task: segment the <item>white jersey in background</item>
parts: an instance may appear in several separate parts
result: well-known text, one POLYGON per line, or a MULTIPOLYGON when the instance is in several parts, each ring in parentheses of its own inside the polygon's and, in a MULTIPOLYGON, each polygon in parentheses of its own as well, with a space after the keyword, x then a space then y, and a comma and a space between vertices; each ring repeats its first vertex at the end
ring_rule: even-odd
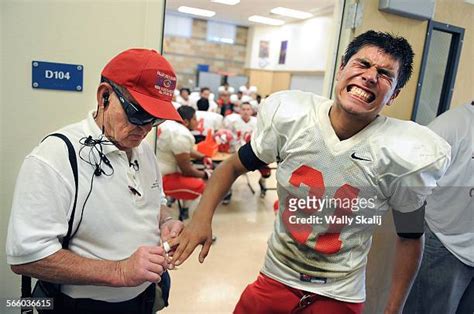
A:
POLYGON ((257 124, 257 118, 253 116, 250 117, 249 121, 245 122, 240 115, 235 116, 231 118, 230 119, 231 115, 228 115, 224 120, 224 126, 235 134, 240 136, 241 139, 244 139, 249 135, 255 130, 256 130, 257 124))
POLYGON ((207 130, 211 129, 212 130, 217 130, 221 128, 222 128, 223 118, 223 116, 217 113, 208 111, 202 111, 198 110, 197 112, 196 110, 196 119, 198 120, 198 124, 197 126, 193 131, 193 133, 205 135, 207 134, 207 130))
POLYGON ((329 111, 334 101, 309 93, 298 91, 286 91, 274 94, 265 101, 258 114, 257 129, 252 135, 251 146, 257 157, 266 163, 278 162, 278 168, 276 172, 279 210, 273 233, 269 239, 267 252, 262 272, 266 275, 291 287, 347 302, 363 302, 365 298, 365 269, 373 232, 379 223, 379 217, 390 208, 402 212, 410 212, 419 209, 449 164, 450 148, 446 142, 430 130, 415 123, 379 116, 365 128, 347 140, 340 141, 330 124, 329 111), (308 203, 294 207, 294 200, 307 200, 317 198, 325 203, 311 207, 308 203), (344 221, 329 226, 326 217, 341 217, 355 218, 353 222, 344 221), (361 217, 362 221, 355 221, 356 217, 361 217))
POLYGON ((433 194, 428 197, 425 215, 426 221, 429 227, 448 250, 466 265, 474 267, 474 144, 474 105, 469 103, 446 112, 434 120, 428 127, 447 141, 451 146, 451 164, 446 173, 438 182, 438 186, 433 190, 433 194))
POLYGON ((180 107, 182 106, 182 104, 176 101, 172 101, 172 104, 176 110, 180 107))
POLYGON ((253 93, 257 93, 257 87, 255 86, 249 86, 249 88, 248 89, 246 85, 242 85, 241 87, 240 85, 239 91, 243 93, 245 95, 249 95, 253 93))
MULTIPOLYGON (((176 102, 180 104, 180 105, 184 105, 191 106, 191 101, 189 97, 188 100, 186 100, 182 97, 178 95, 177 97, 176 95, 176 102)), ((176 106, 175 107, 176 109, 176 106)))
POLYGON ((157 158, 160 171, 163 176, 171 173, 180 172, 175 156, 176 155, 184 153, 191 153, 196 140, 189 130, 182 124, 171 120, 167 120, 158 127, 157 134, 157 158))
POLYGON ((241 117, 240 114, 234 112, 224 117, 223 122, 223 127, 230 130, 232 129, 232 126, 235 121, 242 118, 241 117))

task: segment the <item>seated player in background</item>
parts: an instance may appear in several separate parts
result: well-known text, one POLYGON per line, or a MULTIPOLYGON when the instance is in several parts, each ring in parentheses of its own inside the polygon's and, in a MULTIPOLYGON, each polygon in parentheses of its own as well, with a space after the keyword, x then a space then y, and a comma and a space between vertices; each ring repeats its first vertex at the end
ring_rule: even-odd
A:
POLYGON ((186 88, 182 88, 179 90, 179 94, 176 98, 176 102, 177 102, 182 105, 186 105, 190 106, 190 97, 189 97, 191 93, 190 89, 186 88))
POLYGON ((204 100, 200 100, 197 105, 198 109, 196 112, 197 125, 192 131, 192 133, 195 137, 197 143, 201 141, 206 137, 209 130, 213 132, 221 128, 222 128, 223 116, 215 112, 208 111, 209 106, 209 102, 204 100))
POLYGON ((233 111, 234 104, 231 102, 230 97, 230 93, 226 91, 224 91, 220 93, 219 98, 217 101, 217 103, 220 109, 220 113, 222 116, 226 116, 232 113, 233 111))
POLYGON ((214 93, 213 95, 208 87, 202 87, 200 90, 199 98, 196 103, 198 110, 205 110, 201 108, 207 107, 206 111, 217 112, 219 111, 219 108, 217 104, 214 100, 214 93))
MULTIPOLYGON (((257 118, 253 116, 253 110, 251 104, 247 102, 241 104, 240 109, 240 114, 235 116, 230 115, 225 118, 223 123, 226 128, 233 132, 237 138, 238 143, 240 144, 239 147, 249 142, 250 142, 252 132, 256 130, 257 124, 257 118)), ((258 169, 261 174, 261 177, 258 182, 260 187, 261 192, 260 196, 263 197, 266 195, 266 178, 270 177, 271 171, 269 167, 266 165, 258 169)))
POLYGON ((240 86, 239 91, 242 92, 243 95, 247 95, 249 96, 253 93, 257 93, 257 87, 255 86, 251 86, 249 81, 246 81, 248 82, 244 85, 240 86))
POLYGON ((223 120, 222 126, 226 129, 227 129, 231 130, 232 128, 233 123, 237 120, 241 119, 240 114, 240 105, 239 103, 235 103, 233 108, 233 112, 225 117, 223 120))
POLYGON ((235 90, 234 88, 230 86, 226 81, 222 86, 219 86, 218 91, 220 93, 224 92, 225 91, 229 93, 230 94, 234 94, 235 90))
MULTIPOLYGON (((183 106, 178 109, 178 114, 182 117, 183 123, 172 121, 167 121, 159 126, 157 133, 157 154, 159 167, 163 177, 163 187, 165 195, 180 200, 189 201, 198 198, 203 192, 206 185, 205 182, 210 176, 210 170, 198 170, 192 164, 191 159, 202 160, 205 165, 213 163, 204 155, 194 149, 195 139, 191 132, 197 125, 195 110, 189 106, 183 106)), ((189 202, 184 202, 185 204, 180 210, 179 220, 186 220, 189 216, 189 210, 188 206, 189 202)))

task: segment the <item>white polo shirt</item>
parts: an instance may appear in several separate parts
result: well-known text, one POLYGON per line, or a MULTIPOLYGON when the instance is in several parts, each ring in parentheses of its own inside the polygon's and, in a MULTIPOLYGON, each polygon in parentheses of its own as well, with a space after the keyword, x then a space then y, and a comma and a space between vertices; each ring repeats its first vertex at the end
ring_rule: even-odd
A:
MULTIPOLYGON (((155 155, 145 140, 138 147, 133 149, 131 161, 136 161, 139 167, 131 168, 125 152, 120 150, 114 145, 102 145, 103 152, 110 161, 113 171, 106 166, 101 166, 108 175, 94 176, 94 169, 77 155, 79 181, 78 196, 74 221, 73 232, 77 229, 83 207, 93 179, 92 192, 84 207, 83 218, 77 233, 70 242, 69 249, 80 256, 100 260, 123 260, 132 255, 140 245, 158 245, 160 236, 159 229, 160 206, 163 197, 161 176, 156 161, 155 155), (129 186, 133 187, 139 193, 132 193, 129 186)), ((75 186, 66 145, 60 138, 48 137, 33 150, 25 159, 17 179, 10 218, 6 245, 7 263, 14 265, 37 261, 51 255, 61 249, 60 239, 66 235, 72 208, 75 186)), ((112 302, 118 302, 132 299, 143 291, 150 283, 145 283, 136 287, 112 287, 81 285, 61 285, 62 292, 74 298, 89 298, 112 302)), ((76 150, 76 154, 87 160, 91 148, 80 145, 79 140, 90 135, 95 139, 99 138, 101 131, 95 122, 91 111, 86 119, 57 131, 67 136, 76 150)))

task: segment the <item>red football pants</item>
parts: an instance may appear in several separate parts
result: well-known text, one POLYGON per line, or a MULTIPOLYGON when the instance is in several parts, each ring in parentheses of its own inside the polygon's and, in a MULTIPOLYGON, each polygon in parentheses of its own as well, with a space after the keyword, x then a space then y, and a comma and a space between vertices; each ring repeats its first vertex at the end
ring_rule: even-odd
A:
POLYGON ((268 277, 263 274, 259 274, 257 280, 253 283, 247 286, 240 298, 234 310, 234 314, 246 314, 250 313, 267 314, 288 314, 292 313, 311 314, 358 314, 362 313, 364 303, 349 303, 310 293, 297 289, 289 287, 275 280, 268 277))
POLYGON ((206 185, 203 179, 192 177, 188 177, 184 176, 180 173, 174 173, 163 176, 163 187, 165 195, 181 200, 193 200, 202 195, 206 185))

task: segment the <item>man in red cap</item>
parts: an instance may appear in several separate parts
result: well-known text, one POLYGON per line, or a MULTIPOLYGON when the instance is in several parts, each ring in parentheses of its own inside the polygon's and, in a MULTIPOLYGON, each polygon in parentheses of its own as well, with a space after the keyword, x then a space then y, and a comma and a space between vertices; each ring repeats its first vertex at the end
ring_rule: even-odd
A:
MULTIPOLYGON (((153 127, 166 120, 182 121, 171 102, 176 83, 176 76, 170 64, 154 50, 131 49, 118 54, 103 69, 101 82, 97 90, 97 110, 90 112, 85 120, 65 127, 57 131, 63 139, 56 135, 45 138, 25 159, 19 174, 13 201, 6 247, 8 262, 15 273, 40 279, 41 283, 35 287, 34 296, 54 297, 54 310, 46 313, 153 313, 157 283, 169 280, 166 270, 168 266, 166 253, 159 243, 179 234, 183 226, 181 222, 170 217, 166 209, 161 177, 153 151, 144 139, 153 127)), ((167 291, 163 290, 165 305, 167 291)))

